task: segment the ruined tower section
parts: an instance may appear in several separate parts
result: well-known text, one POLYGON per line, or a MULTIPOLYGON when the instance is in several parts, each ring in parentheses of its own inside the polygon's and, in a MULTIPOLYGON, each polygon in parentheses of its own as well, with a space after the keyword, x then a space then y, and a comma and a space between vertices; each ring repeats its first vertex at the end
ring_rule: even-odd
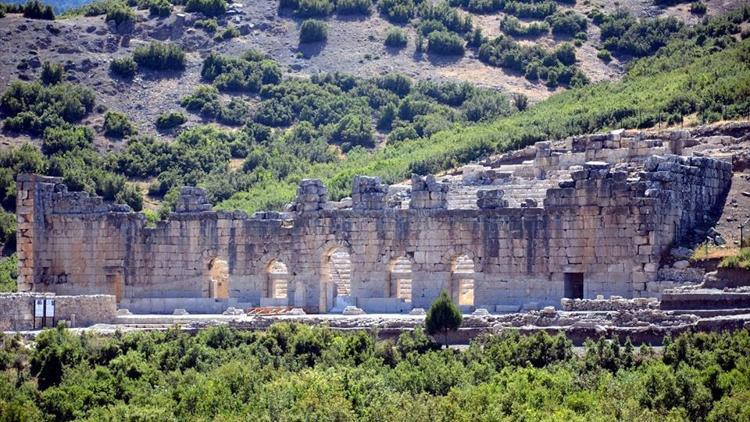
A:
POLYGON ((19 269, 18 286, 20 291, 40 291, 69 294, 106 293, 121 297, 127 270, 129 266, 127 250, 134 242, 133 232, 143 225, 144 215, 135 213, 126 205, 105 203, 102 198, 90 195, 85 192, 68 192, 66 187, 59 178, 20 174, 17 180, 17 214, 18 227, 17 236, 19 269))
POLYGON ((38 277, 34 269, 41 264, 36 258, 35 247, 40 248, 45 246, 40 240, 39 234, 44 231, 44 201, 54 189, 54 184, 60 181, 58 179, 29 174, 19 174, 17 178, 17 201, 16 205, 17 221, 17 230, 18 288, 19 292, 31 291, 38 277))

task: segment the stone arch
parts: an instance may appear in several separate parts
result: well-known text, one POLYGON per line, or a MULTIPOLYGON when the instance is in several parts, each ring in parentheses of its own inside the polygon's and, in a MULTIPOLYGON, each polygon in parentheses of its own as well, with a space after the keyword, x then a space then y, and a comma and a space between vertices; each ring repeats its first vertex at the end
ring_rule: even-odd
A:
POLYGON ((451 269, 450 292, 451 298, 460 306, 473 306, 475 303, 475 296, 476 263, 472 254, 463 254, 453 257, 451 264, 451 269))
POLYGON ((266 281, 265 296, 271 299, 288 299, 289 283, 291 277, 287 266, 281 259, 274 258, 268 262, 265 268, 266 281))
POLYGON ((228 263, 224 260, 215 258, 209 261, 208 268, 209 281, 208 296, 210 298, 223 299, 229 299, 229 294, 230 281, 229 276, 229 268, 228 263))
POLYGON ((330 310, 336 311, 340 311, 350 302, 351 288, 351 248, 349 244, 343 240, 339 242, 328 242, 321 248, 319 273, 320 279, 320 312, 326 312, 330 310))
POLYGON ((412 302, 412 272, 413 264, 411 260, 405 256, 399 256, 392 259, 391 260, 388 267, 389 271, 389 288, 388 297, 393 297, 404 300, 408 302, 412 302))

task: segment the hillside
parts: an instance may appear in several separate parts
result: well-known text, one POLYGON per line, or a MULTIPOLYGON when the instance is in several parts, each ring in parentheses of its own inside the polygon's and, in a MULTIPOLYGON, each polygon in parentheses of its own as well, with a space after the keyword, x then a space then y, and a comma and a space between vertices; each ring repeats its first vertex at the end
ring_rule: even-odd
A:
MULTIPOLYGON (((401 181, 412 173, 433 173, 539 140, 620 127, 647 127, 708 122, 748 115, 749 104, 748 31, 750 8, 709 2, 705 11, 683 3, 666 7, 633 2, 616 9, 586 2, 464 2, 436 3, 390 0, 382 2, 310 0, 227 4, 222 0, 192 0, 184 5, 155 0, 129 5, 112 0, 93 4, 53 20, 37 19, 47 13, 42 6, 4 7, 0 63, 2 130, 0 137, 0 181, 4 239, 12 239, 16 172, 31 171, 63 177, 71 189, 82 189, 147 212, 151 220, 167 215, 182 184, 196 184, 208 189, 209 198, 218 208, 250 211, 281 207, 292 197, 296 183, 304 177, 322 178, 336 200, 349 194, 353 174, 381 175, 387 182, 401 181), (318 19, 304 23, 328 39, 316 42, 300 41, 300 26, 310 16, 318 19), (393 33, 390 47, 385 47, 386 32, 393 33), (422 53, 414 51, 421 36, 422 53)), ((13 251, 12 240, 6 244, 6 253, 13 251)))

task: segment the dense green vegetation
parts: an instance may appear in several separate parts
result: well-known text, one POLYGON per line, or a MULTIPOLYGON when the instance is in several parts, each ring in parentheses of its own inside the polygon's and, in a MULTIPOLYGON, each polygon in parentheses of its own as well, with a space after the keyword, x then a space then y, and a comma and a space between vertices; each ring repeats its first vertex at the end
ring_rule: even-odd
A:
POLYGON ((501 118, 487 124, 456 128, 417 138, 411 133, 408 142, 393 142, 380 151, 352 151, 345 160, 331 163, 317 163, 275 179, 269 178, 219 205, 220 208, 254 210, 280 206, 293 197, 297 181, 304 177, 318 177, 323 179, 334 198, 348 196, 352 177, 357 174, 379 175, 387 182, 403 181, 412 172, 423 174, 436 172, 477 158, 487 153, 521 147, 535 141, 620 127, 651 127, 660 122, 680 123, 683 115, 697 113, 700 121, 710 121, 747 115, 750 111, 750 40, 724 45, 721 38, 710 38, 699 28, 690 39, 677 39, 654 57, 643 59, 633 64, 623 81, 596 84, 558 94, 524 112, 501 118))
POLYGON ((564 44, 554 51, 547 50, 539 45, 527 45, 521 44, 501 34, 493 40, 489 40, 482 44, 479 50, 479 58, 486 63, 523 74, 528 79, 532 81, 541 80, 546 81, 548 86, 554 87, 560 84, 576 87, 582 86, 588 83, 586 76, 575 65, 576 59, 574 47, 570 44, 564 44))
POLYGON ((14 292, 17 288, 17 264, 16 255, 12 254, 11 256, 5 257, 0 257, 0 292, 14 292))
POLYGON ((462 322, 462 315, 456 304, 452 301, 445 290, 442 290, 439 296, 431 305, 425 317, 425 328, 428 334, 435 336, 439 334, 443 335, 443 343, 447 348, 448 344, 448 332, 457 330, 460 326, 462 322))
POLYGON ((104 119, 104 135, 115 138, 122 138, 136 134, 135 128, 124 114, 119 112, 110 111, 105 114, 104 119))
POLYGON ((35 347, 27 347, 19 337, 4 336, 0 359, 0 418, 7 420, 127 420, 136 418, 150 420, 370 420, 374 421, 491 420, 518 418, 525 420, 670 420, 744 421, 749 417, 750 336, 746 330, 731 334, 688 334, 665 340, 664 353, 657 355, 647 346, 637 351, 629 341, 605 340, 587 343, 583 356, 574 355, 569 340, 540 333, 526 337, 513 333, 478 338, 464 351, 440 349, 421 330, 401 335, 397 341, 379 341, 369 332, 341 334, 324 327, 276 324, 263 332, 242 332, 223 327, 206 329, 194 335, 174 329, 161 332, 138 332, 105 337, 87 334, 78 336, 63 328, 46 330, 36 338, 35 347))

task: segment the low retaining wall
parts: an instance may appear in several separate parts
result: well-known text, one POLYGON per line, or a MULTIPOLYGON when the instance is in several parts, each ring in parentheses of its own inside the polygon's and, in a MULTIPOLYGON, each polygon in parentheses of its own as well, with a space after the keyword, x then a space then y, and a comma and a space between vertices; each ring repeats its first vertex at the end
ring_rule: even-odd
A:
MULTIPOLYGON (((99 323, 109 323, 114 321, 117 308, 115 295, 94 295, 60 296, 48 293, 35 293, 8 293, 0 294, 0 330, 9 331, 30 330, 34 328, 34 304, 36 299, 54 299, 55 307, 54 321, 64 320, 69 327, 83 327, 99 323)), ((52 323, 51 319, 47 319, 48 325, 52 323)), ((36 324, 41 325, 41 318, 36 324)))

